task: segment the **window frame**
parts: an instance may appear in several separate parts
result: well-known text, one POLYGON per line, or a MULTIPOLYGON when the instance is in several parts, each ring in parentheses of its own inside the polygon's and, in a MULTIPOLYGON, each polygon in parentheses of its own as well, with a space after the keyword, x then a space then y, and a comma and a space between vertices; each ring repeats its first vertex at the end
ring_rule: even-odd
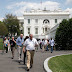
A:
POLYGON ((55 19, 55 23, 57 23, 57 19, 55 19))
POLYGON ((30 19, 28 19, 28 24, 30 24, 30 19))
POLYGON ((36 26, 35 30, 35 34, 38 34, 38 28, 36 26))

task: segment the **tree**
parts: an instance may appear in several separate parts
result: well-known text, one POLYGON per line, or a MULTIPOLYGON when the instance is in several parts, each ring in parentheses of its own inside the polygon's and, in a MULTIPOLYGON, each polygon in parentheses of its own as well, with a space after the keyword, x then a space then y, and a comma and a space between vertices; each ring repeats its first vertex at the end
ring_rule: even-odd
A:
POLYGON ((8 30, 6 26, 5 27, 4 23, 0 22, 0 34, 1 36, 6 35, 8 34, 8 30))
POLYGON ((3 21, 5 25, 6 25, 8 29, 8 33, 12 34, 11 35, 11 36, 14 35, 16 34, 14 33, 20 34, 19 25, 19 21, 16 16, 14 16, 11 14, 7 14, 4 20, 3 21))
POLYGON ((56 42, 58 46, 58 48, 61 47, 61 49, 72 49, 72 43, 71 45, 72 41, 72 19, 67 20, 65 19, 59 24, 59 28, 58 26, 55 37, 56 42))

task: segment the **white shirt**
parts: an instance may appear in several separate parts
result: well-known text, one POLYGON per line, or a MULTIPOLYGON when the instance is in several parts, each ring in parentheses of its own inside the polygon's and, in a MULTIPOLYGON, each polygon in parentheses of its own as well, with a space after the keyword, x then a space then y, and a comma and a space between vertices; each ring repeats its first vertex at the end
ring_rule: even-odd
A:
POLYGON ((45 40, 44 45, 47 45, 47 40, 45 40))
POLYGON ((54 40, 53 39, 49 41, 50 45, 53 46, 54 46, 54 40))
POLYGON ((38 43, 36 39, 34 37, 31 41, 30 38, 29 38, 25 41, 24 46, 26 46, 26 50, 35 50, 35 45, 38 45, 38 43))
POLYGON ((4 46, 7 47, 9 42, 7 39, 4 41, 4 46))
POLYGON ((47 40, 44 41, 43 39, 42 44, 43 45, 47 45, 47 40))

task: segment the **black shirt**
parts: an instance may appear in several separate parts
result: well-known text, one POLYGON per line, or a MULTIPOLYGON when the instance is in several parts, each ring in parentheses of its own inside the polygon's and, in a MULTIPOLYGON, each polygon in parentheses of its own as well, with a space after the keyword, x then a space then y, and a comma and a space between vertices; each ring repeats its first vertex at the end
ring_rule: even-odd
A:
POLYGON ((12 48, 13 47, 15 46, 15 42, 12 40, 10 40, 10 44, 12 48))

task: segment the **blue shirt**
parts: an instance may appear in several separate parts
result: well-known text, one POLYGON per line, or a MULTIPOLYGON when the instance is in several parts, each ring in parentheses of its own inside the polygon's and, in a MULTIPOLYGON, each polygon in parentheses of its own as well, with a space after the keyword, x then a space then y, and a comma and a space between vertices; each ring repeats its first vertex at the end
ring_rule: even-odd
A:
POLYGON ((54 40, 53 39, 49 41, 50 45, 53 46, 54 46, 54 40))
POLYGON ((21 39, 21 37, 18 37, 16 41, 16 44, 20 46, 24 45, 22 43, 24 42, 24 38, 21 39))

